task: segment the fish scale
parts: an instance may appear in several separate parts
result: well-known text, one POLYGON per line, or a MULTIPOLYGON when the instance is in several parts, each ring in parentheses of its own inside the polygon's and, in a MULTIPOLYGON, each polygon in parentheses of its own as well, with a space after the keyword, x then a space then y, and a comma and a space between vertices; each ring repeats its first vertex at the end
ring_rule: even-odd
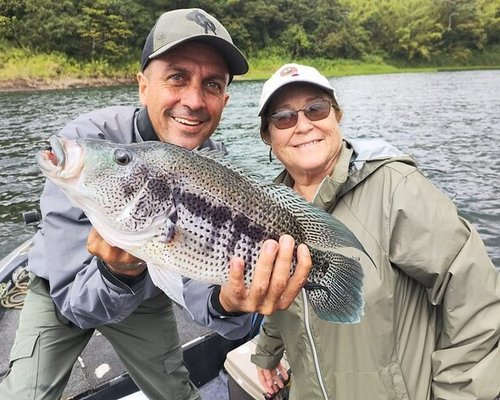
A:
POLYGON ((160 287, 164 287, 168 274, 161 273, 171 270, 190 278, 216 284, 224 284, 228 280, 230 258, 236 256, 243 258, 245 265, 244 278, 247 285, 251 285, 256 264, 264 241, 270 238, 277 240, 285 233, 294 237, 296 243, 305 243, 310 249, 313 266, 305 287, 308 300, 320 318, 331 322, 354 323, 359 321, 363 313, 363 272, 360 259, 370 260, 359 241, 345 225, 329 214, 302 199, 288 187, 263 183, 251 178, 230 164, 218 153, 204 151, 191 151, 167 143, 151 142, 132 144, 118 144, 100 140, 51 138, 52 152, 45 150, 38 154, 38 163, 43 173, 65 192, 74 205, 82 209, 96 229, 106 241, 146 261, 153 281, 160 287))
MULTIPOLYGON (((256 260, 261 243, 270 236, 263 227, 253 222, 246 216, 240 213, 233 213, 228 206, 216 204, 217 199, 208 199, 202 195, 184 192, 172 195, 178 208, 178 222, 182 224, 184 230, 191 234, 182 236, 183 238, 190 237, 189 255, 199 253, 213 265, 223 265, 229 262, 229 254, 244 258, 245 265, 252 266, 256 260)), ((193 274, 198 280, 209 281, 220 283, 227 281, 229 270, 225 268, 220 268, 217 275, 212 274, 208 277, 193 268, 193 274)), ((184 257, 182 261, 175 258, 177 254, 182 254, 183 244, 177 244, 178 249, 170 251, 172 262, 186 262, 184 257)), ((252 279, 253 268, 245 268, 245 282, 250 283, 252 279)))

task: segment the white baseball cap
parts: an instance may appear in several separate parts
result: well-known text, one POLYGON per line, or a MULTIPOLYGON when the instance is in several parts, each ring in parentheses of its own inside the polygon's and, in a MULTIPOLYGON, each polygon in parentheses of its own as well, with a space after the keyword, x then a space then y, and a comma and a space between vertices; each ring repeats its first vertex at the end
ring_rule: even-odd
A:
POLYGON ((308 66, 293 63, 291 64, 286 64, 281 67, 264 83, 259 103, 259 117, 261 115, 267 106, 272 96, 277 90, 286 85, 293 83, 309 83, 318 86, 326 91, 334 97, 334 90, 327 78, 318 72, 315 68, 308 66))

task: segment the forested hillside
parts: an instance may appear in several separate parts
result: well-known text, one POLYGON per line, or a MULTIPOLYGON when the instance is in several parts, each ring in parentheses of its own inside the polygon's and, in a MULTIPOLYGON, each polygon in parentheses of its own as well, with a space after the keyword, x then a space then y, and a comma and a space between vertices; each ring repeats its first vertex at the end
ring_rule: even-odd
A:
POLYGON ((257 55, 262 49, 291 57, 359 58, 368 53, 390 58, 431 60, 435 56, 445 53, 453 57, 466 60, 472 51, 500 43, 500 0, 273 0, 244 1, 240 0, 173 1, 143 0, 0 0, 0 36, 13 45, 39 52, 60 52, 79 59, 109 58, 118 59, 135 56, 154 20, 165 10, 184 7, 201 7, 217 16, 233 35, 235 41, 248 56, 257 55))

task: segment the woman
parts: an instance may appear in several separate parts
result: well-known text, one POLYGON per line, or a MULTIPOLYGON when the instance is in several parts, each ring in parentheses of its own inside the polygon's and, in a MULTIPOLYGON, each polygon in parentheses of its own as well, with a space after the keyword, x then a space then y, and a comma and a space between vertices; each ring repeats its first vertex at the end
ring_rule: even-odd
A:
POLYGON ((479 399, 492 400, 500 391, 500 276, 490 260, 474 227, 459 216, 453 203, 441 193, 418 171, 413 160, 380 141, 348 141, 343 139, 339 125, 342 115, 329 81, 313 68, 296 64, 289 64, 282 67, 265 83, 259 105, 262 138, 286 169, 275 180, 291 187, 300 195, 345 223, 359 239, 375 264, 363 260, 365 309, 361 324, 335 324, 321 320, 312 311, 303 290, 287 310, 277 312, 265 319, 252 361, 258 366, 259 379, 268 393, 275 393, 283 385, 276 375, 286 375, 281 361, 284 351, 293 373, 290 399, 333 399, 337 400, 394 399, 479 399))

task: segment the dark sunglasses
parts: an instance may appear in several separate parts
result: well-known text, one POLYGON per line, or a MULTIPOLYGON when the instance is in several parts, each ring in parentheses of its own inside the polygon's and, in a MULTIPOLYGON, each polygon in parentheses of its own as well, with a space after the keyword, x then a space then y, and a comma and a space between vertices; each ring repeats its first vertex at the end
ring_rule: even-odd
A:
POLYGON ((323 98, 322 100, 315 100, 307 105, 303 108, 295 110, 291 109, 282 109, 270 115, 268 120, 278 129, 287 129, 296 125, 298 120, 298 112, 303 111, 305 116, 311 121, 316 121, 324 119, 328 117, 332 106, 332 102, 323 98))

